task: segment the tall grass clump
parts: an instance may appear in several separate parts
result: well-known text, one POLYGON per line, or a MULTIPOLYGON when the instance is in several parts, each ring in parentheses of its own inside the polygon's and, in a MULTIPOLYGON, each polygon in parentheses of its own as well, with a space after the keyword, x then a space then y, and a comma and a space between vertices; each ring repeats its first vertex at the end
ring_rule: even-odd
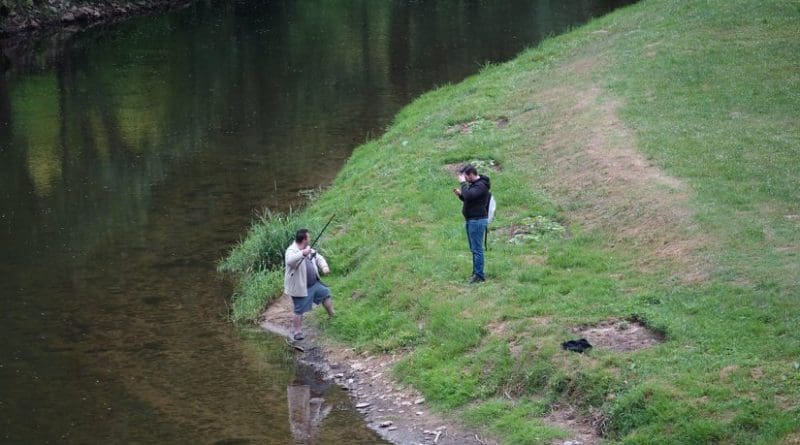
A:
POLYGON ((283 266, 283 258, 286 247, 293 241, 297 228, 313 226, 309 218, 302 213, 290 210, 286 213, 279 213, 266 209, 253 222, 247 234, 218 265, 218 270, 222 272, 245 273, 269 271, 279 269, 283 266))
POLYGON ((247 234, 218 265, 218 271, 235 274, 239 278, 232 297, 232 319, 237 322, 255 319, 269 302, 280 295, 283 276, 283 260, 285 249, 294 239, 296 229, 304 227, 315 227, 315 221, 303 213, 290 210, 286 213, 279 213, 266 209, 254 220, 247 234))

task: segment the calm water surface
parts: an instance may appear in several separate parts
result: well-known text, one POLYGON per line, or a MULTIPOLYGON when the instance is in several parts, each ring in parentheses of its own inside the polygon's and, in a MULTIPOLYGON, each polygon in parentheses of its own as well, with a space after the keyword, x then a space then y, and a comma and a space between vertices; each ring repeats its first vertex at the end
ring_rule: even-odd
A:
POLYGON ((0 83, 0 443, 292 443, 286 387, 311 384, 313 395, 323 395, 332 410, 319 429, 319 443, 384 443, 362 424, 343 392, 325 387, 294 364, 282 340, 253 330, 236 328, 226 321, 230 285, 214 272, 215 262, 239 239, 255 211, 267 207, 279 210, 302 204, 301 191, 330 182, 356 145, 382 132, 402 105, 434 86, 459 80, 489 61, 503 61, 546 36, 627 2, 587 0, 517 1, 293 1, 201 3, 182 11, 81 33, 56 57, 42 57, 34 65, 10 67, 0 83))

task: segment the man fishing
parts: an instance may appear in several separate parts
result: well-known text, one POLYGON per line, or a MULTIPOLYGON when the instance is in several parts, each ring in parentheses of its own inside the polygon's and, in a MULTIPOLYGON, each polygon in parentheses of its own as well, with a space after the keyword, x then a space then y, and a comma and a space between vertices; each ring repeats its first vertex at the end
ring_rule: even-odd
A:
POLYGON ((314 305, 322 304, 329 316, 333 317, 335 313, 333 309, 329 288, 320 279, 320 272, 327 274, 331 272, 324 257, 316 252, 309 243, 309 230, 300 228, 296 233, 294 242, 288 247, 285 253, 285 269, 284 292, 293 298, 293 338, 298 341, 304 339, 302 328, 303 314, 311 310, 314 305))
POLYGON ((453 190, 463 203, 462 213, 466 221, 466 232, 473 259, 473 274, 468 282, 472 284, 485 281, 484 266, 484 237, 488 226, 490 194, 490 177, 479 175, 475 166, 467 163, 459 172, 458 179, 460 183, 460 187, 453 190))

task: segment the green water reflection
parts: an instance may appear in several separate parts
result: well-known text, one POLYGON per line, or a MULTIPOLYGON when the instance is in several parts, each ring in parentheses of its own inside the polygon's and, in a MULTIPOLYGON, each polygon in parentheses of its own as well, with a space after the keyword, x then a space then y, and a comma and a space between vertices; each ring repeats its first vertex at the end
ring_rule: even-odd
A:
MULTIPOLYGON (((329 183, 356 145, 382 132, 398 109, 425 90, 476 72, 486 61, 503 61, 541 38, 627 2, 579 0, 490 2, 459 0, 419 2, 349 1, 200 2, 183 11, 84 32, 55 56, 30 54, 31 63, 13 65, 0 81, 0 337, 0 443, 291 443, 285 387, 297 379, 281 340, 235 328, 225 321, 230 286, 214 272, 215 263, 240 236, 256 208, 284 209, 302 204, 301 190, 329 183)), ((333 393, 334 413, 322 423, 327 438, 350 443, 383 443, 362 425, 341 394, 333 393)))

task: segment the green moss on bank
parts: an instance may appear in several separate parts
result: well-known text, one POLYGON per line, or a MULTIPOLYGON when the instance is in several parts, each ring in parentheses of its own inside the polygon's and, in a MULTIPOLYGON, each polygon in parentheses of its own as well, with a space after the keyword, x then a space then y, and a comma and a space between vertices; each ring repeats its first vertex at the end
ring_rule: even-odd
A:
MULTIPOLYGON (((428 93, 403 110, 383 137, 359 147, 335 181, 302 215, 313 228, 334 212, 338 216, 323 246, 333 266, 332 286, 339 314, 333 321, 317 321, 327 334, 363 350, 407 352, 395 371, 398 378, 419 388, 436 408, 465 413, 465 418, 514 444, 545 443, 570 435, 541 421, 554 404, 568 404, 597 419, 607 441, 615 443, 787 443, 800 437, 800 309, 798 302, 800 275, 800 131, 800 41, 797 26, 800 10, 793 1, 674 1, 644 1, 546 42, 506 64, 488 67, 464 82, 428 93), (674 204, 690 213, 691 227, 628 227, 642 222, 620 212, 604 215, 605 223, 582 226, 580 215, 603 213, 606 196, 562 194, 554 184, 579 180, 561 168, 576 147, 553 144, 553 140, 581 140, 581 121, 571 122, 576 100, 590 109, 605 110, 620 101, 619 116, 641 156, 688 185, 687 199, 674 204), (489 172, 500 208, 488 251, 488 282, 473 288, 465 284, 471 265, 448 164, 476 158, 497 160, 502 169, 489 172), (637 318, 665 334, 664 344, 628 354, 597 349, 583 356, 560 351, 560 342, 573 337, 572 327, 612 318, 637 318), (651 254, 655 246, 641 232, 651 230, 702 240, 702 247, 675 259, 651 254), (538 216, 569 225, 565 235, 540 237, 521 243, 508 243, 512 228, 538 216), (623 240, 610 223, 616 217, 631 237, 623 240), (700 263, 700 279, 684 279, 700 263), (595 92, 577 99, 572 92, 595 92)), ((234 304, 234 319, 255 319, 267 299, 279 292, 280 275, 241 260, 276 239, 268 221, 255 224, 250 235, 222 265, 242 275, 234 304)))

